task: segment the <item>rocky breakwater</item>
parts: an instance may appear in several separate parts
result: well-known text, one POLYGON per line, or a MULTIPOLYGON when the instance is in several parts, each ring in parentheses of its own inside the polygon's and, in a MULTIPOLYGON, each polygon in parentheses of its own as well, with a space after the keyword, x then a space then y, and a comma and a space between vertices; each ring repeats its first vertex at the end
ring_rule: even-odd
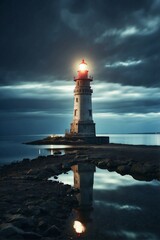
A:
POLYGON ((25 239, 29 240, 36 239, 46 240, 61 239, 67 239, 63 235, 63 231, 67 219, 70 214, 72 207, 76 205, 77 203, 70 186, 56 181, 50 181, 46 179, 51 176, 55 176, 57 179, 57 175, 65 171, 62 166, 64 160, 63 156, 59 157, 49 156, 47 157, 41 157, 33 160, 25 159, 21 162, 17 163, 13 163, 7 166, 1 167, 0 172, 0 239, 7 240, 21 240, 25 239), (57 165, 58 160, 59 164, 57 165))
POLYGON ((79 149, 75 157, 75 161, 83 159, 82 155, 86 156, 85 159, 86 160, 93 163, 100 168, 107 169, 110 171, 115 171, 123 175, 129 174, 138 180, 144 180, 149 181, 155 179, 160 180, 160 146, 131 145, 121 144, 89 144, 79 139, 73 142, 73 138, 68 139, 64 137, 60 137, 56 136, 52 137, 51 136, 44 139, 28 143, 29 144, 67 144, 76 145, 74 149, 79 149))
POLYGON ((102 169, 106 169, 110 171, 115 171, 121 175, 125 175, 127 174, 138 180, 142 180, 149 181, 154 180, 152 179, 160 180, 160 146, 154 146, 136 145, 114 144, 108 144, 104 145, 95 145, 89 146, 85 149, 81 148, 76 150, 76 154, 73 154, 73 161, 69 164, 77 164, 77 162, 87 162, 94 163, 97 167, 102 169))
POLYGON ((160 180, 160 147, 158 146, 140 146, 111 144, 105 147, 99 147, 101 148, 94 147, 88 152, 89 160, 94 163, 97 167, 111 171, 115 171, 120 174, 123 175, 129 174, 130 175, 134 178, 138 180, 141 180, 150 181, 154 179, 160 180))

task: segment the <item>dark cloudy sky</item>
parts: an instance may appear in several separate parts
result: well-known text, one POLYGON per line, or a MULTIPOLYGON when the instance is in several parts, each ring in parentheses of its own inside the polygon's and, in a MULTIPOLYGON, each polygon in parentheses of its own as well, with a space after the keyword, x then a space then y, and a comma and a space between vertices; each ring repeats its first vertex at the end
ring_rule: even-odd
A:
POLYGON ((76 73, 76 67, 83 57, 87 61, 90 71, 94 78, 92 85, 93 91, 93 115, 98 133, 119 133, 160 131, 160 0, 35 0, 0 0, 0 111, 1 117, 0 130, 1 134, 63 133, 65 129, 69 128, 72 120, 73 104, 73 94, 74 84, 73 77, 76 73))

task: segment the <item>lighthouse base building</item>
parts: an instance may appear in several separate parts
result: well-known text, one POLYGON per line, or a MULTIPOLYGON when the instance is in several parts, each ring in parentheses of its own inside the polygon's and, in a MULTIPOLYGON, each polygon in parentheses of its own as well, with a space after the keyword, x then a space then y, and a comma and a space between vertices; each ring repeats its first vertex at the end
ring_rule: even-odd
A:
POLYGON ((80 122, 75 122, 71 123, 71 128, 70 132, 74 135, 87 137, 95 136, 95 123, 83 122, 78 121, 80 122))

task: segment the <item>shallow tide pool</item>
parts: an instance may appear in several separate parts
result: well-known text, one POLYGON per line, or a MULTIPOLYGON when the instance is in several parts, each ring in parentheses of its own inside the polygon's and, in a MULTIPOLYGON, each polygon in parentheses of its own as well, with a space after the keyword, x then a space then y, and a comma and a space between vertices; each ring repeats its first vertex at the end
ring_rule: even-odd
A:
POLYGON ((90 208, 82 206, 81 208, 73 209, 70 217, 67 223, 66 230, 67 239, 105 240, 138 240, 156 240, 160 239, 160 231, 159 227, 160 217, 159 213, 160 209, 159 203, 160 201, 160 182, 155 180, 148 182, 134 180, 130 175, 122 176, 114 172, 110 172, 96 168, 96 170, 93 174, 94 185, 92 185, 91 177, 89 172, 85 171, 77 177, 78 171, 71 171, 67 174, 63 174, 59 176, 58 180, 71 185, 74 186, 76 181, 80 181, 81 189, 78 198, 81 202, 88 201, 92 202, 92 207, 90 208))

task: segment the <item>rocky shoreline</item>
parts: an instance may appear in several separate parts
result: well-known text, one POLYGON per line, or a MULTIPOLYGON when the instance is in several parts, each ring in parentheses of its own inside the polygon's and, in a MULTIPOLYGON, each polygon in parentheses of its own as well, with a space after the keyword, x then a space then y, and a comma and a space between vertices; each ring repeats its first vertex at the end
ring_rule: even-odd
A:
POLYGON ((0 238, 5 240, 29 239, 27 240, 36 239, 46 240, 57 239, 68 239, 62 235, 65 227, 66 220, 69 216, 73 206, 77 206, 77 201, 70 186, 57 181, 49 181, 48 176, 55 176, 57 179, 57 175, 63 172, 62 164, 54 164, 54 159, 47 157, 47 164, 43 163, 46 159, 38 158, 31 161, 29 159, 25 159, 21 162, 17 163, 13 163, 7 166, 3 166, 0 171, 0 217, 0 238))
POLYGON ((71 169, 71 166, 79 162, 93 162, 97 167, 111 171, 115 171, 123 175, 128 174, 132 175, 136 179, 149 181, 155 179, 160 180, 160 146, 139 146, 115 144, 99 145, 88 146, 84 145, 79 146, 75 149, 71 149, 64 155, 57 155, 59 156, 50 155, 46 157, 42 156, 31 160, 29 159, 24 159, 23 161, 3 166, 0 169, 0 225, 0 238, 5 240, 32 239, 40 239, 44 240, 59 239, 70 239, 63 235, 66 222, 72 210, 72 208, 78 204, 73 189, 68 185, 55 181, 47 180, 51 177, 54 177, 56 181, 58 175, 71 169))

